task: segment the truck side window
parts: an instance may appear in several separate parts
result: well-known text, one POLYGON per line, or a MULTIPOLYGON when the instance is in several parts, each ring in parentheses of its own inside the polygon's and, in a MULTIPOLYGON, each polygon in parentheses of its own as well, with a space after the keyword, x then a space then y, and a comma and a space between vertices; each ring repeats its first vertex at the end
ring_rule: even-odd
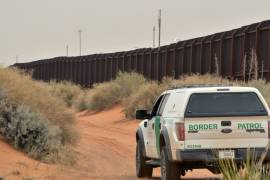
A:
POLYGON ((160 105, 164 96, 165 95, 163 95, 159 97, 154 106, 151 113, 151 117, 152 117, 156 116, 160 105))
POLYGON ((164 109, 167 102, 169 98, 170 94, 166 94, 163 99, 157 114, 158 116, 162 116, 163 114, 164 109))

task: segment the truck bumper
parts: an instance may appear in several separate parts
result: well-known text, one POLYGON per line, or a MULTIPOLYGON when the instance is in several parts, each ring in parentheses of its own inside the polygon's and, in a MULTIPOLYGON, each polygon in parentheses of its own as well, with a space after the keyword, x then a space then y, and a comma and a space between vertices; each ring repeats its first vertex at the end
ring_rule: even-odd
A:
MULTIPOLYGON (((206 162, 204 163, 211 162, 217 162, 218 159, 219 161, 218 154, 218 150, 198 149, 200 150, 175 150, 175 152, 173 154, 173 159, 174 161, 187 162, 206 162)), ((233 149, 235 152, 235 161, 240 161, 238 162, 244 161, 248 155, 255 159, 256 160, 260 159, 260 158, 264 157, 264 161, 269 161, 270 163, 270 152, 269 150, 265 150, 265 148, 257 148, 253 149, 233 149)))

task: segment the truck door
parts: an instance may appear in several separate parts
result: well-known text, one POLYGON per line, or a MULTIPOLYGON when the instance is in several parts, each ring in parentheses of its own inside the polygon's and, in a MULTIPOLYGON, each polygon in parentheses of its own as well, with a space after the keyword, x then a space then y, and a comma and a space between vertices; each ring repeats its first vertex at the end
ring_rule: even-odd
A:
POLYGON ((160 100, 160 102, 157 101, 158 105, 156 104, 151 114, 152 118, 149 123, 149 134, 151 135, 151 139, 148 139, 152 142, 150 143, 149 144, 149 148, 151 151, 151 156, 149 157, 155 158, 159 158, 160 156, 160 138, 161 120, 163 119, 162 114, 167 101, 169 96, 169 94, 166 94, 162 96, 160 100))
POLYGON ((155 158, 157 156, 156 147, 156 139, 155 130, 155 126, 159 118, 157 116, 158 110, 164 96, 165 95, 163 95, 159 97, 154 106, 151 113, 151 118, 148 122, 147 131, 147 142, 146 140, 147 155, 148 157, 155 158))

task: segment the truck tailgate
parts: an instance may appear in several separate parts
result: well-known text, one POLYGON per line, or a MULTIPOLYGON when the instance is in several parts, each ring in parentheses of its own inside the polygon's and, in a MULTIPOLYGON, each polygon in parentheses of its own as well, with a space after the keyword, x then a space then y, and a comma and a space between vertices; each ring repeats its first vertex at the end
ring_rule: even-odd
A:
POLYGON ((243 148, 266 147, 268 143, 268 123, 267 116, 240 116, 238 117, 203 117, 198 118, 194 117, 185 119, 185 149, 206 149, 243 148))

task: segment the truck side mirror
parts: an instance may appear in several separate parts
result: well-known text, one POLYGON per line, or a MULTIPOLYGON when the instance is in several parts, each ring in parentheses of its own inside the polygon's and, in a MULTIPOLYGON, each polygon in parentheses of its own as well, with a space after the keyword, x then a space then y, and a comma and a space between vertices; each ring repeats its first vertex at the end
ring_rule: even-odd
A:
POLYGON ((150 113, 149 115, 147 110, 136 110, 136 119, 143 120, 145 119, 149 119, 150 115, 150 113))

